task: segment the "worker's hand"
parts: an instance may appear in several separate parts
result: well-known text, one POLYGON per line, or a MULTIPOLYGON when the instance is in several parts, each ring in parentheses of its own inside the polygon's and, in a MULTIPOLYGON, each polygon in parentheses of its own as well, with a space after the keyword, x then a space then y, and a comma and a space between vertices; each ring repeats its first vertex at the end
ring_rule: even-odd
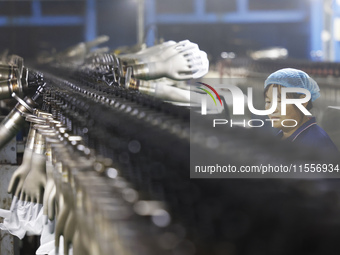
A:
POLYGON ((21 200, 33 202, 40 204, 43 202, 43 197, 44 191, 46 184, 46 160, 44 155, 33 152, 32 157, 31 170, 27 176, 24 183, 21 194, 20 199, 21 200))
POLYGON ((33 151, 30 149, 26 148, 24 152, 23 159, 21 166, 17 168, 17 169, 13 174, 10 181, 8 188, 8 193, 10 193, 17 197, 19 197, 21 191, 24 184, 24 182, 27 176, 30 171, 31 167, 32 155, 33 151))

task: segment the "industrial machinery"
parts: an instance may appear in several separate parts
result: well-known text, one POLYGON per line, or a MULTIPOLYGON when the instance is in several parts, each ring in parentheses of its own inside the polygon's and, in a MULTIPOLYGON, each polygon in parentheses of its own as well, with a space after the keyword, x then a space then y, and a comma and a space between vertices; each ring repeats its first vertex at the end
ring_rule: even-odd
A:
POLYGON ((199 114, 190 111, 188 106, 179 106, 172 101, 185 102, 187 98, 187 85, 178 85, 174 80, 200 78, 207 72, 209 64, 205 53, 189 41, 170 42, 133 54, 119 56, 109 53, 90 53, 83 44, 55 56, 34 68, 40 71, 32 71, 15 63, 5 62, 2 77, 8 86, 0 96, 7 99, 11 94, 19 102, 0 125, 0 147, 7 143, 26 123, 30 123, 22 165, 15 171, 7 190, 14 195, 11 209, 1 215, 6 219, 0 226, 21 238, 26 234, 41 235, 41 244, 36 254, 70 254, 70 246, 74 254, 189 254, 274 254, 278 253, 307 254, 305 245, 313 243, 317 246, 316 254, 325 254, 329 251, 340 250, 336 242, 330 242, 338 236, 340 228, 338 221, 330 223, 339 213, 337 192, 328 197, 339 181, 282 179, 270 180, 190 179, 190 150, 192 146, 208 158, 226 158, 235 165, 257 162, 267 163, 304 162, 326 162, 338 163, 338 158, 277 141, 267 134, 251 129, 214 129, 204 126, 190 127, 190 118, 198 118, 199 114), (213 150, 208 140, 214 137, 220 140, 213 150), (34 87, 21 98, 26 87, 34 87), (12 85, 14 80, 20 85, 17 90, 12 85), (172 80, 157 80, 163 76, 172 80))

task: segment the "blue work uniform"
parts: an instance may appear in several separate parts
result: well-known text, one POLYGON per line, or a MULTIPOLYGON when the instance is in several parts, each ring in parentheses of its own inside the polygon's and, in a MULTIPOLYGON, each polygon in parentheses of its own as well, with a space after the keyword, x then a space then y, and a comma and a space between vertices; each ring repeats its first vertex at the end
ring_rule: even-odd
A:
MULTIPOLYGON (((336 145, 332 141, 328 135, 321 127, 317 125, 315 117, 312 117, 295 131, 291 136, 285 139, 292 142, 297 143, 320 150, 327 152, 338 152, 336 145)), ((282 137, 284 132, 280 131, 278 134, 278 137, 282 137)))

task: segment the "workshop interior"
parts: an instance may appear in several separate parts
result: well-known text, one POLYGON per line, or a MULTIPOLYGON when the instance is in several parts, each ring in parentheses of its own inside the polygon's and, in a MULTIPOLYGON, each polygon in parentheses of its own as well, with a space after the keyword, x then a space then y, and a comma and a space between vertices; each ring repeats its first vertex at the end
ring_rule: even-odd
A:
POLYGON ((254 108, 265 110, 265 81, 270 74, 285 68, 297 69, 306 73, 318 84, 320 97, 314 102, 311 111, 318 124, 328 135, 336 147, 340 148, 340 0, 56 0, 0 0, 0 255, 164 255, 221 255, 340 254, 340 154, 279 139, 267 116, 256 116, 254 108), (279 165, 281 169, 301 174, 262 174, 227 175, 228 169, 216 176, 202 167, 207 164, 217 166, 228 165, 236 169, 279 165), (241 92, 242 103, 233 99, 234 91, 241 92), (238 106, 244 110, 241 115, 237 113, 238 106), (200 175, 193 174, 199 168, 200 175))

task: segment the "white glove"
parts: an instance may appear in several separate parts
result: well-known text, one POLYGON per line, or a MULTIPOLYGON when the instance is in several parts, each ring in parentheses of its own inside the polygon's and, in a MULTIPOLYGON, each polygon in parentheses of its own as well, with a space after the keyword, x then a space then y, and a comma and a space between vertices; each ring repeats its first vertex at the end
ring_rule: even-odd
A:
POLYGON ((193 60, 193 66, 198 69, 196 69, 197 71, 193 73, 193 79, 197 79, 202 77, 209 72, 209 61, 207 55, 204 51, 200 51, 200 52, 199 56, 195 56, 193 60))
POLYGON ((183 80, 201 77, 208 72, 209 64, 206 53, 202 51, 200 51, 197 45, 186 40, 173 45, 168 46, 161 51, 156 52, 152 55, 144 54, 142 60, 144 64, 133 66, 134 70, 134 76, 137 78, 149 80, 150 79, 155 79, 165 77, 176 80, 183 80))
POLYGON ((42 204, 39 204, 31 202, 27 202, 19 201, 19 204, 23 202, 24 210, 25 214, 21 215, 24 217, 20 217, 19 212, 19 208, 18 211, 19 219, 21 227, 25 230, 26 230, 27 235, 40 235, 42 231, 43 227, 43 211, 42 204), (28 209, 26 212, 25 210, 28 205, 28 209), (20 219, 23 218, 22 220, 20 219))
POLYGON ((24 237, 26 233, 30 235, 40 235, 42 231, 42 205, 30 202, 26 202, 18 200, 14 195, 10 210, 6 210, 0 209, 0 217, 4 217, 4 222, 0 224, 0 229, 7 231, 13 235, 17 236, 20 240, 24 237))
MULTIPOLYGON (((60 241, 59 239, 60 245, 57 249, 56 247, 51 251, 47 254, 50 255, 61 255, 64 253, 59 252, 59 250, 63 251, 64 249, 63 245, 64 241, 63 238, 64 240, 63 236, 60 236, 60 241)), ((73 254, 72 249, 68 252, 70 252, 70 255, 73 254)))
MULTIPOLYGON (((129 56, 134 60, 135 65, 136 64, 147 64, 153 62, 165 61, 166 60, 178 54, 191 49, 195 50, 199 49, 198 45, 189 41, 190 40, 186 40, 176 43, 172 41, 159 45, 154 46, 146 49, 138 53, 129 56)), ((120 59, 124 60, 124 57, 120 59)))
POLYGON ((6 231, 7 231, 11 234, 16 236, 20 239, 21 239, 25 236, 26 232, 21 226, 17 212, 18 208, 18 198, 14 196, 12 201, 11 208, 10 210, 5 210, 1 209, 0 212, 0 217, 4 217, 4 222, 0 224, 0 229, 6 231))
POLYGON ((174 41, 168 41, 161 44, 156 45, 142 50, 132 54, 129 54, 119 55, 119 58, 123 61, 129 63, 139 64, 144 63, 148 61, 147 58, 151 56, 150 55, 152 56, 152 54, 159 54, 159 52, 172 45, 174 45, 177 43, 174 41))
POLYGON ((41 235, 40 242, 40 246, 36 252, 37 255, 43 255, 48 254, 55 249, 55 240, 54 233, 55 221, 48 221, 44 226, 41 235))

